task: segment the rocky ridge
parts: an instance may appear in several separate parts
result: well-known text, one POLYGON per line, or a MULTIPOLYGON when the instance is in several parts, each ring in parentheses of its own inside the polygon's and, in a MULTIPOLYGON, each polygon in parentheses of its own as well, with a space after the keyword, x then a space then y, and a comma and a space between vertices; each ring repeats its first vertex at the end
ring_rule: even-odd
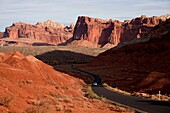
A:
POLYGON ((29 40, 27 45, 54 45, 77 46, 94 48, 98 47, 109 48, 116 46, 121 43, 124 42, 130 41, 136 38, 140 38, 144 36, 146 34, 155 26, 169 18, 170 18, 169 14, 158 17, 159 16, 147 17, 143 15, 140 17, 135 18, 131 20, 126 20, 123 22, 116 20, 108 19, 110 20, 104 20, 97 18, 93 18, 85 16, 79 16, 77 21, 76 23, 72 23, 70 26, 66 26, 50 20, 48 20, 45 22, 39 22, 35 25, 18 22, 15 23, 11 26, 6 28, 5 32, 4 33, 0 33, 0 37, 2 38, 2 43, 11 43, 10 40, 16 42, 16 45, 25 45, 25 42, 21 40, 26 38, 29 40), (19 39, 20 41, 17 40, 19 39))
POLYGON ((32 42, 35 42, 35 40, 41 42, 49 44, 54 44, 54 45, 58 44, 63 43, 67 40, 72 37, 72 32, 73 32, 72 28, 68 27, 58 23, 49 20, 46 22, 38 22, 36 25, 28 24, 20 22, 13 23, 13 25, 9 27, 7 27, 4 33, 3 37, 8 38, 12 40, 24 39, 25 38, 32 40, 32 42))
POLYGON ((88 65, 94 67, 95 65, 95 68, 103 66, 107 66, 107 70, 106 70, 102 72, 102 68, 100 73, 105 73, 100 75, 104 78, 110 84, 114 82, 113 86, 119 87, 124 90, 133 91, 145 92, 150 93, 157 93, 160 89, 162 93, 166 94, 170 94, 169 87, 170 89, 170 72, 169 74, 170 66, 170 33, 170 19, 165 20, 167 21, 161 23, 156 26, 147 34, 142 38, 131 42, 119 47, 116 47, 106 51, 106 52, 100 54, 88 65), (114 80, 119 76, 123 77, 125 76, 124 80, 114 80), (113 70, 108 71, 109 67, 113 68, 111 69, 113 70), (109 75, 110 76, 105 76, 105 75, 109 75))
POLYGON ((62 28, 60 29, 67 27, 65 25, 55 22, 51 20, 48 20, 44 22, 39 22, 35 25, 37 25, 48 27, 59 28, 62 28))
POLYGON ((112 45, 111 47, 118 45, 120 43, 132 40, 136 38, 140 38, 142 37, 150 31, 154 26, 159 24, 159 23, 163 22, 170 17, 169 15, 167 15, 159 17, 155 16, 151 17, 147 17, 143 15, 140 17, 138 17, 131 20, 127 20, 123 22, 121 22, 117 20, 105 20, 83 16, 78 17, 78 19, 74 30, 73 37, 73 38, 77 43, 78 41, 83 42, 80 40, 85 40, 91 42, 93 45, 93 47, 106 47, 111 44, 112 45))

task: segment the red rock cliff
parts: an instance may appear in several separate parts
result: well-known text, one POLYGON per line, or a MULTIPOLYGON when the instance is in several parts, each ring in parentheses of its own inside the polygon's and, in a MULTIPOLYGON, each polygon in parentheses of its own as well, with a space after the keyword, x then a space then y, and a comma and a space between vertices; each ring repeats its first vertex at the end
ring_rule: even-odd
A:
POLYGON ((112 48, 100 54, 96 58, 95 57, 91 63, 89 63, 88 67, 89 69, 91 65, 97 69, 100 69, 100 74, 102 78, 107 81, 106 83, 110 84, 114 83, 113 85, 114 87, 119 87, 124 90, 132 91, 136 91, 152 93, 156 93, 160 90, 162 91, 161 92, 166 94, 170 94, 170 89, 169 91, 170 85, 170 31, 170 19, 167 19, 166 21, 156 26, 147 34, 143 37, 144 38, 134 40, 127 43, 123 46, 118 46, 114 48, 112 48), (107 66, 106 70, 103 66, 107 66), (123 77, 125 77, 125 79, 119 79, 123 77), (130 80, 126 79, 130 77, 130 80), (117 86, 114 86, 114 84, 117 84, 117 86), (147 39, 149 40, 144 40, 147 39), (98 68, 101 67, 103 68, 98 68))
POLYGON ((0 38, 4 37, 3 36, 3 32, 0 32, 0 38))
POLYGON ((127 21, 121 22, 117 20, 103 20, 96 18, 92 18, 83 16, 79 16, 74 30, 73 37, 76 40, 86 40, 94 44, 94 47, 98 47, 99 46, 103 47, 105 44, 109 43, 114 45, 115 46, 120 43, 125 41, 129 41, 135 38, 140 38, 150 31, 154 26, 159 24, 161 22, 166 20, 166 17, 158 17, 154 16, 149 18, 145 16, 143 16, 130 20, 132 21, 127 21))
POLYGON ((47 22, 40 22, 35 25, 28 24, 22 23, 21 22, 15 23, 11 26, 6 28, 4 35, 4 37, 8 37, 12 39, 25 38, 33 39, 41 41, 45 43, 55 44, 59 44, 64 42, 70 38, 72 37, 72 29, 61 24, 51 21, 48 20, 47 22))

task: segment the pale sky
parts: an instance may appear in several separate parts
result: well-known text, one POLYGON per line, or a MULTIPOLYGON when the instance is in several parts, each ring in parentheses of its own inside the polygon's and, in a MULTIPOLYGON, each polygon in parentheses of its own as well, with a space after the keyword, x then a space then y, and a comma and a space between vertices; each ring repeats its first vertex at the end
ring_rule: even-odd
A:
POLYGON ((23 22, 32 24, 36 24, 38 21, 42 21, 51 20, 64 24, 68 25, 71 23, 76 21, 78 16, 88 16, 96 18, 107 19, 115 19, 123 21, 123 20, 130 19, 144 15, 151 17, 152 16, 159 16, 167 14, 170 14, 170 0, 0 0, 0 31, 4 31, 6 27, 10 26, 15 22, 23 22))

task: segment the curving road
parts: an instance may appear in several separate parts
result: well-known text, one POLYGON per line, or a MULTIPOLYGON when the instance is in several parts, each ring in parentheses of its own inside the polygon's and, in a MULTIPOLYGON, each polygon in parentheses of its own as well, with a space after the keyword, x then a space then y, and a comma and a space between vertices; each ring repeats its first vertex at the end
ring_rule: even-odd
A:
POLYGON ((94 78, 94 82, 96 82, 99 84, 96 86, 92 85, 92 90, 98 95, 104 97, 109 100, 113 103, 119 104, 126 107, 130 108, 136 111, 136 112, 143 113, 170 113, 170 102, 162 101, 157 101, 146 98, 144 98, 133 96, 126 95, 115 92, 108 89, 103 86, 102 87, 101 79, 100 77, 96 75, 79 69, 72 65, 71 64, 72 69, 74 69, 81 72, 88 74, 94 78))

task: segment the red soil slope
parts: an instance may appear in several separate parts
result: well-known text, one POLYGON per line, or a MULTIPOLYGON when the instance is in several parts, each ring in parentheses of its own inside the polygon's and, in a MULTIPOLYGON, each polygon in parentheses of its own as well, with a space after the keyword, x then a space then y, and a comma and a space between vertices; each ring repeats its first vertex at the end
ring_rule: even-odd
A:
POLYGON ((90 113, 95 112, 102 113, 104 109, 107 112, 116 112, 116 107, 113 106, 100 101, 94 100, 90 100, 84 97, 84 92, 81 90, 84 84, 85 83, 80 80, 63 73, 56 71, 50 66, 46 64, 32 56, 26 56, 26 57, 18 52, 14 52, 10 53, 0 53, 0 112, 3 113, 56 113, 57 111, 64 112, 69 112, 79 113, 81 112, 86 113, 90 113))
POLYGON ((121 45, 115 48, 113 48, 101 54, 95 59, 89 65, 97 67, 104 66, 108 66, 112 67, 112 70, 119 68, 123 69, 117 72, 112 71, 112 74, 111 73, 111 72, 105 70, 103 76, 107 75, 108 73, 111 74, 111 75, 107 77, 105 77, 109 82, 109 83, 113 82, 118 85, 115 85, 125 90, 136 91, 141 91, 153 93, 158 93, 158 90, 160 90, 164 93, 170 94, 170 40, 170 19, 167 20, 167 21, 158 25, 154 27, 154 29, 144 37, 137 42, 137 40, 133 41, 130 42, 123 46, 121 45), (124 76, 125 78, 118 82, 119 81, 117 81, 113 79, 116 77, 120 78, 124 76), (123 74, 121 74, 123 72, 127 72, 123 74), (115 77, 109 80, 109 79, 110 76, 110 78, 115 77))

